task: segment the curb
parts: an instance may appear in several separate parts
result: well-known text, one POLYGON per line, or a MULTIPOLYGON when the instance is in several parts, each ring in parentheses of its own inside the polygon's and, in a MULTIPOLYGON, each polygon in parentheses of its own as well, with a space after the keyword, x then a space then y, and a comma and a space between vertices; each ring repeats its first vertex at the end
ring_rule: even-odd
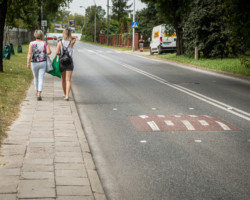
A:
POLYGON ((76 130, 80 144, 81 149, 84 162, 87 172, 91 187, 93 193, 96 200, 106 200, 106 198, 100 179, 96 169, 89 146, 87 141, 86 136, 83 130, 79 115, 78 114, 78 113, 74 99, 74 97, 73 96, 73 101, 70 101, 70 106, 76 129, 76 130))

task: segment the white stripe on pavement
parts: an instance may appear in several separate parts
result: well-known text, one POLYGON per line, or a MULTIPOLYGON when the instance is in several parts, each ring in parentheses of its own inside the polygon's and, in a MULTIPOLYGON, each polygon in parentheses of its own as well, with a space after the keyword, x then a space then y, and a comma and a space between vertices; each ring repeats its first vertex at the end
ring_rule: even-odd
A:
POLYGON ((215 122, 220 125, 220 127, 224 130, 231 130, 228 126, 221 122, 217 121, 215 122))
POLYGON ((188 130, 195 130, 195 129, 191 123, 187 120, 182 120, 182 123, 185 125, 188 130))
POLYGON ((160 131, 160 129, 154 121, 150 121, 146 123, 150 126, 153 131, 160 131))
POLYGON ((143 119, 145 119, 149 117, 146 115, 140 115, 139 117, 143 119))
POLYGON ((174 126, 174 123, 173 122, 169 120, 167 120, 163 121, 167 124, 166 125, 170 126, 174 126))
POLYGON ((206 126, 210 125, 204 120, 197 120, 199 121, 201 125, 206 126))

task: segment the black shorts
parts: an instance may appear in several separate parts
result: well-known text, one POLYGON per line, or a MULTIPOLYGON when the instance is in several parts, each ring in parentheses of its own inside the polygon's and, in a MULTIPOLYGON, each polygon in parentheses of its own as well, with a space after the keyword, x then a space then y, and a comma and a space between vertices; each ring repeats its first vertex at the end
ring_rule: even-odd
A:
POLYGON ((73 62, 71 63, 73 64, 66 66, 60 64, 60 71, 62 72, 69 71, 73 71, 74 67, 73 62))

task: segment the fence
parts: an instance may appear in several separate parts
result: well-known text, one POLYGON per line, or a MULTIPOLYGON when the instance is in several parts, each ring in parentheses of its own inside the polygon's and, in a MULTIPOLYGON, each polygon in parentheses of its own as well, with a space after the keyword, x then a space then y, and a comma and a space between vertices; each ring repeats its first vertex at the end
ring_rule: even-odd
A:
MULTIPOLYGON (((122 34, 116 34, 112 35, 112 40, 110 44, 113 46, 119 47, 123 47, 132 48, 133 40, 128 36, 124 36, 126 37, 122 38, 122 34)), ((107 44, 107 35, 101 34, 99 36, 99 43, 102 44, 107 44)), ((137 32, 135 35, 135 50, 139 49, 138 48, 139 40, 139 35, 137 32)))
POLYGON ((25 43, 26 42, 31 41, 32 37, 31 32, 24 29, 19 29, 19 30, 16 28, 9 29, 9 27, 5 26, 4 31, 4 36, 3 45, 5 45, 11 43, 14 45, 17 45, 18 43, 18 38, 19 40, 19 44, 25 43))

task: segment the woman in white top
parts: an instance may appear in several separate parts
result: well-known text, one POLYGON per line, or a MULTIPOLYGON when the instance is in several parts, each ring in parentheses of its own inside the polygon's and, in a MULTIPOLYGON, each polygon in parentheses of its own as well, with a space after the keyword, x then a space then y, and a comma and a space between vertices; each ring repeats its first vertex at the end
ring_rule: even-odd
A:
POLYGON ((51 54, 51 50, 50 47, 47 42, 45 42, 41 39, 43 39, 43 32, 40 30, 35 30, 34 34, 35 40, 35 41, 30 42, 28 54, 27 59, 27 66, 29 70, 31 68, 33 73, 34 79, 34 83, 36 91, 37 100, 42 100, 41 95, 41 94, 43 87, 43 82, 44 76, 46 69, 46 49, 48 55, 51 54), (31 61, 31 65, 30 63, 31 61))
MULTIPOLYGON (((70 62, 72 63, 68 65, 64 65, 60 63, 60 67, 62 82, 62 86, 65 97, 64 99, 67 101, 69 100, 69 95, 71 87, 71 78, 74 67, 73 65, 73 61, 70 62)), ((68 28, 63 31, 63 37, 62 41, 58 43, 56 51, 56 54, 62 56, 64 51, 67 51, 72 61, 73 47, 75 43, 75 39, 73 38, 72 37, 70 29, 68 29, 68 28)))

